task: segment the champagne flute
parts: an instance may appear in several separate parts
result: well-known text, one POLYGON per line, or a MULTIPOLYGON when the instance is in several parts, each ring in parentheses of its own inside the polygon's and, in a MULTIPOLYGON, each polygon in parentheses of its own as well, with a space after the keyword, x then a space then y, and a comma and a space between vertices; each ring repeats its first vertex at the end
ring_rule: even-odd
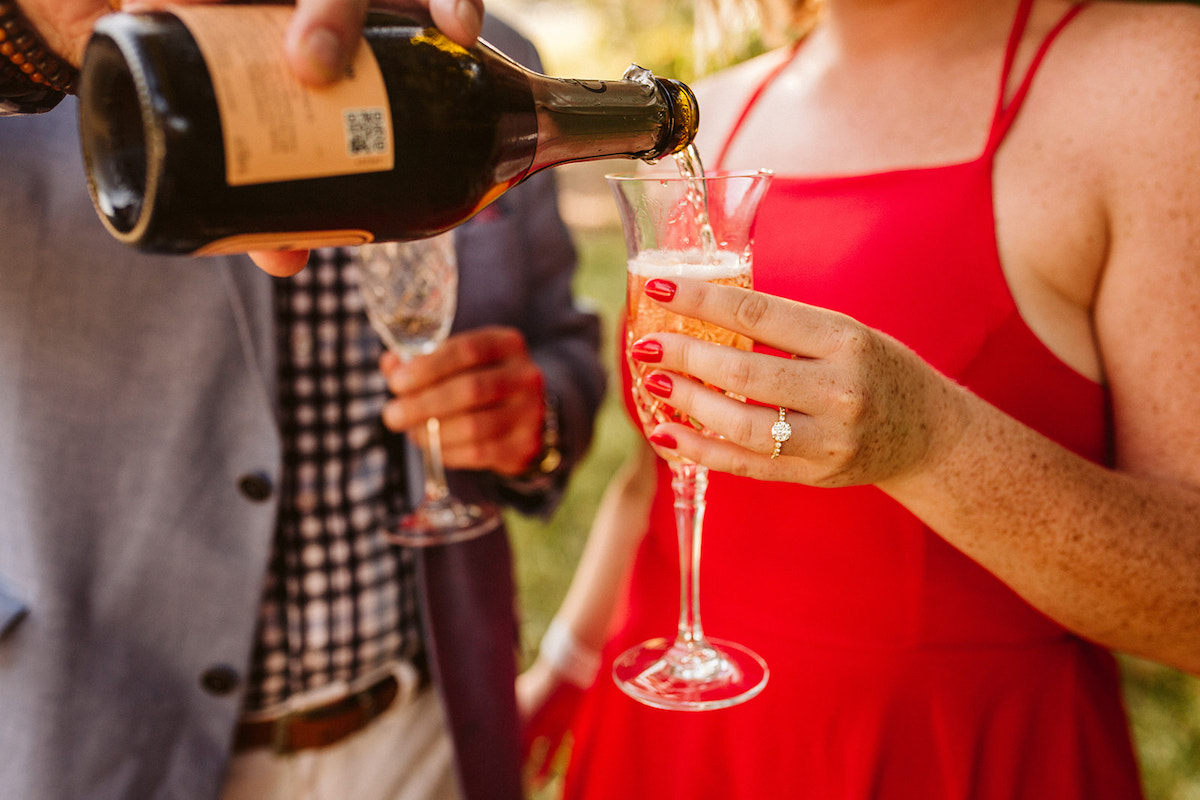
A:
MULTIPOLYGON (((404 360, 433 351, 447 337, 456 311, 458 272, 452 232, 425 239, 365 245, 355 249, 360 289, 370 322, 390 350, 404 360)), ((408 546, 425 546, 469 540, 497 528, 502 518, 493 506, 463 502, 450 492, 442 460, 439 419, 432 417, 427 422, 428 446, 419 448, 423 467, 423 496, 417 505, 400 519, 398 528, 388 534, 393 543, 408 546)))
MULTIPOLYGON (((694 276, 717 283, 751 287, 751 234, 757 207, 766 190, 770 172, 712 177, 655 177, 607 176, 620 208, 628 255, 626 325, 626 361, 631 372, 634 403, 647 436, 657 424, 670 421, 697 424, 645 389, 644 378, 653 369, 632 360, 629 347, 646 334, 665 331, 684 333, 723 345, 749 350, 753 344, 748 338, 716 326, 670 312, 647 297, 643 288, 650 277, 694 276)), ((632 647, 617 657, 612 668, 615 682, 631 697, 653 707, 683 710, 706 710, 736 705, 755 697, 765 686, 770 672, 763 658, 740 644, 706 636, 701 622, 699 583, 700 548, 708 477, 707 468, 663 451, 671 469, 680 564, 680 613, 675 638, 656 638, 632 647)))

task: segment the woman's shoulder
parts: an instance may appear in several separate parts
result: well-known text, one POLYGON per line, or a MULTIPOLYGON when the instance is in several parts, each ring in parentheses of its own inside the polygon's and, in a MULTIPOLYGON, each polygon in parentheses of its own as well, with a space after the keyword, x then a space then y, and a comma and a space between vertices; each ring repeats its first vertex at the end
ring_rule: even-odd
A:
POLYGON ((749 101, 752 93, 767 80, 778 67, 789 59, 793 51, 793 46, 789 45, 768 52, 715 73, 697 82, 694 87, 700 107, 700 127, 698 142, 702 153, 712 153, 719 149, 749 101))
POLYGON ((1184 87, 1190 79, 1200 80, 1200 72, 1194 68, 1200 55, 1200 4, 1189 2, 1131 2, 1127 0, 1104 0, 1089 4, 1063 35, 1061 45, 1076 61, 1098 79, 1102 79, 1117 87, 1148 87, 1165 84, 1184 87))
MULTIPOLYGON (((1036 116, 1050 126, 1043 132, 1067 136, 1090 148, 1092 155, 1109 164, 1117 153, 1131 154, 1141 150, 1146 156, 1163 149, 1192 151, 1200 147, 1200 60, 1200 5, 1177 2, 1167 3, 1106 0, 1089 4, 1054 43, 1032 89, 1031 99, 1044 113, 1036 116)), ((1140 158, 1124 159, 1136 165, 1140 158)))

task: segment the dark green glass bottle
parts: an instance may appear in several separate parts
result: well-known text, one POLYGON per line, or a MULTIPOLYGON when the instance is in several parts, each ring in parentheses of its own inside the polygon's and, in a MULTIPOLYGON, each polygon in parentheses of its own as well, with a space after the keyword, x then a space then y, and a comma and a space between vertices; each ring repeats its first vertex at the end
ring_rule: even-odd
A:
MULTIPOLYGON (((363 35, 382 79, 378 102, 368 107, 340 108, 333 122, 339 133, 317 143, 360 171, 305 175, 314 158, 302 154, 286 155, 295 138, 305 136, 310 123, 285 125, 273 116, 289 92, 300 90, 284 69, 250 65, 242 76, 221 75, 229 59, 202 48, 203 38, 174 12, 115 13, 100 19, 85 54, 79 84, 81 137, 93 200, 104 223, 119 240, 148 251, 199 255, 276 247, 305 247, 427 237, 459 224, 533 173, 561 163, 610 158, 657 159, 686 147, 697 133, 698 107, 692 91, 679 82, 656 78, 633 66, 619 82, 553 79, 522 67, 483 41, 471 48, 461 48, 433 29, 390 14, 370 14, 363 35), (258 103, 250 137, 235 138, 223 126, 232 113, 222 103, 222 84, 258 103), (281 172, 236 177, 253 148, 265 143, 283 152, 281 172)), ((188 6, 231 16, 242 42, 270 41, 271 32, 254 30, 260 6, 188 6)))

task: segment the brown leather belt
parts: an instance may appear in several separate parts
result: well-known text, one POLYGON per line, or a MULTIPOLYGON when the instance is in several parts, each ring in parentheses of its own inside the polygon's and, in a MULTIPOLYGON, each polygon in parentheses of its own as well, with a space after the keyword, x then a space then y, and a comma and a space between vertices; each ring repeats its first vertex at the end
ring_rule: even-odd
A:
POLYGON ((327 704, 286 714, 278 718, 240 722, 235 732, 234 751, 239 752, 259 748, 271 748, 275 753, 282 754, 331 745, 361 730, 386 710, 395 700, 400 689, 396 676, 388 675, 377 682, 359 691, 327 704))

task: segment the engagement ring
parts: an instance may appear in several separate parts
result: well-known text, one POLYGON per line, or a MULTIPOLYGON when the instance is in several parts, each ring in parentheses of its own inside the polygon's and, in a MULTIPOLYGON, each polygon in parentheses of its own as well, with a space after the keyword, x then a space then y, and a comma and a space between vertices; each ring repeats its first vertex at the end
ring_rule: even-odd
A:
POLYGON ((786 420, 786 409, 780 405, 778 421, 773 424, 771 431, 771 436, 775 443, 773 451, 770 457, 773 460, 779 457, 781 450, 782 444, 790 439, 792 434, 792 427, 786 420))

